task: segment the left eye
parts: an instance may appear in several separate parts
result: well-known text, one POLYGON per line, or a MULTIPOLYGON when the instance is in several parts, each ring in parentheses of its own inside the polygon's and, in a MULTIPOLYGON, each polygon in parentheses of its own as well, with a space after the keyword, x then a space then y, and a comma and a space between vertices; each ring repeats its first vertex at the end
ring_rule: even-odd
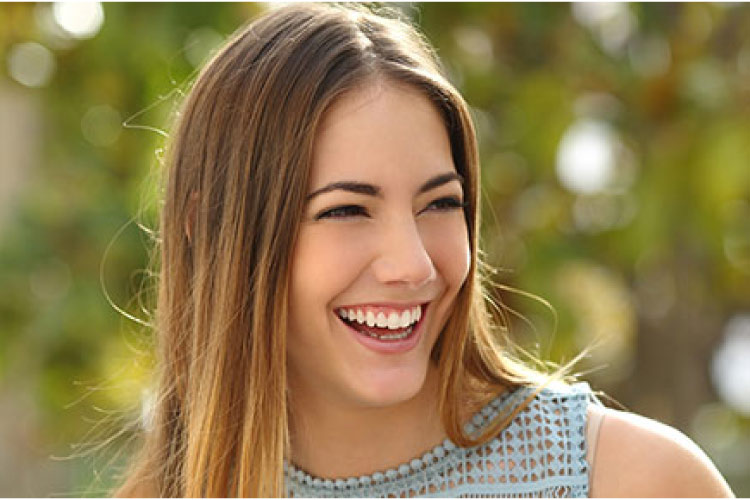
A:
POLYGON ((426 209, 427 210, 450 211, 448 210, 462 209, 466 207, 466 204, 456 197, 445 197, 436 200, 430 203, 426 209))

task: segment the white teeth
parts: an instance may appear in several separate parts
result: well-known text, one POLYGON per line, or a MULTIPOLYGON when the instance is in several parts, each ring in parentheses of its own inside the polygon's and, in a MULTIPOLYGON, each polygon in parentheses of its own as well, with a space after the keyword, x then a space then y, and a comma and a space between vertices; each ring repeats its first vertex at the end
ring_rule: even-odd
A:
POLYGON ((389 314, 388 319, 388 325, 387 325, 389 329, 398 329, 400 326, 400 316, 397 312, 393 312, 389 314))
POLYGON ((401 314, 400 319, 400 327, 404 328, 410 325, 412 321, 411 320, 411 313, 408 309, 401 314))
POLYGON ((392 330, 406 328, 418 322, 421 318, 421 306, 416 306, 408 310, 405 310, 400 313, 394 311, 387 314, 381 311, 376 314, 372 310, 356 309, 338 309, 337 312, 342 319, 358 323, 372 327, 387 328, 392 330))
POLYGON ((381 312, 377 314, 376 319, 376 323, 377 327, 384 328, 388 327, 388 321, 384 313, 382 312, 381 312))

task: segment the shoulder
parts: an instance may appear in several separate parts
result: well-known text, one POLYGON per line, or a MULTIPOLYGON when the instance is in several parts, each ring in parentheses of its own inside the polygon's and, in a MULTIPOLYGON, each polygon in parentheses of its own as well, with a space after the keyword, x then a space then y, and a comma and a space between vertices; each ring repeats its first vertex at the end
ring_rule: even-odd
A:
POLYGON ((590 495, 600 497, 729 497, 734 496, 727 484, 711 461, 697 445, 680 431, 651 419, 631 413, 590 405, 588 414, 599 413, 602 417, 592 470, 590 495))

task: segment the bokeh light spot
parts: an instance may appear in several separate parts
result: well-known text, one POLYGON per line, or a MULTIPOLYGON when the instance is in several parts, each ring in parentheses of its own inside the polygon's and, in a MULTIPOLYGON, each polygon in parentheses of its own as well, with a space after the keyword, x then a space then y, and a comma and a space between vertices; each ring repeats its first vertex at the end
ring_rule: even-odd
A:
POLYGON ((70 49, 78 42, 70 36, 58 23, 55 19, 53 11, 54 4, 48 3, 37 3, 34 8, 34 18, 36 26, 44 41, 45 45, 54 50, 66 50, 70 49))
POLYGON ((606 123, 595 120, 585 119, 573 124, 565 133, 560 143, 557 153, 556 169, 558 177, 562 185, 571 192, 582 194, 592 194, 600 192, 609 187, 614 177, 616 139, 614 133, 606 123))
POLYGON ((724 402, 743 415, 750 417, 750 361, 750 313, 735 315, 727 323, 722 341, 715 351, 711 363, 711 373, 713 384, 724 402))
POLYGON ((453 31, 453 35, 458 45, 466 56, 470 59, 473 64, 483 69, 487 69, 491 67, 494 60, 494 56, 492 42, 486 32, 475 27, 467 26, 462 26, 457 28, 453 31))
POLYGON ((636 19, 630 11, 628 4, 617 2, 577 2, 572 4, 572 14, 579 23, 591 31, 604 51, 611 55, 615 56, 620 54, 636 29, 636 19))
POLYGON ((7 66, 10 76, 19 83, 28 87, 38 88, 47 85, 51 80, 56 68, 56 64, 54 54, 43 45, 33 42, 26 42, 17 44, 11 47, 7 60, 7 66))
POLYGON ((119 136, 122 129, 122 118, 118 111, 108 105, 99 105, 91 108, 86 112, 81 121, 81 130, 84 137, 91 143, 98 146, 108 146, 114 143, 119 136))
POLYGON ((681 91, 685 97, 706 108, 711 109, 719 108, 728 102, 730 90, 729 89, 722 63, 714 58, 706 58, 688 66, 683 75, 681 91))
POLYGON ((637 204, 631 195, 623 195, 600 194, 596 195, 579 195, 573 205, 573 219, 576 228, 581 231, 591 233, 596 233, 623 227, 629 224, 637 213, 637 204))
POLYGON ((53 13, 55 21, 73 38, 82 39, 88 39, 94 37, 99 31, 104 21, 104 12, 101 3, 97 2, 58 2, 53 5, 53 13))

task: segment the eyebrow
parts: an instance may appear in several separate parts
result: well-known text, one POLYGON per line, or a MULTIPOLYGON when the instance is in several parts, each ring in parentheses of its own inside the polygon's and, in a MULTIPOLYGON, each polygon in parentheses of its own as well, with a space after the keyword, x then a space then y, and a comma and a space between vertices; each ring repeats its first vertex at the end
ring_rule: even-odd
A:
MULTIPOLYGON (((353 181, 338 181, 326 185, 314 191, 306 196, 306 202, 321 194, 337 190, 378 197, 382 197, 382 191, 380 187, 371 184, 353 181)), ((455 172, 440 174, 428 180, 418 189, 417 194, 422 194, 454 180, 457 180, 463 187, 464 183, 463 177, 459 174, 455 172)))

